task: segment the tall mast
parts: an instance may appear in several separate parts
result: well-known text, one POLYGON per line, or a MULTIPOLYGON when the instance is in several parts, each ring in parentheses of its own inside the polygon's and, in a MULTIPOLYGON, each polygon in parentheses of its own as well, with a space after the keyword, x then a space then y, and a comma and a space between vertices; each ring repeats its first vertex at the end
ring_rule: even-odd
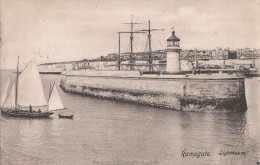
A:
POLYGON ((151 34, 150 23, 150 19, 148 22, 149 26, 148 33, 149 49, 149 72, 152 72, 153 69, 152 64, 152 59, 151 50, 152 52, 151 47, 151 34))
POLYGON ((253 64, 254 69, 255 67, 255 54, 254 51, 252 55, 253 57, 253 63, 252 61, 253 64))
POLYGON ((118 32, 119 36, 119 48, 118 46, 119 50, 118 63, 118 70, 120 70, 120 65, 121 63, 120 52, 121 54, 120 49, 120 32, 118 32))
POLYGON ((50 83, 49 96, 48 100, 49 100, 52 94, 54 86, 55 86, 55 80, 52 86, 50 81, 50 83))
POLYGON ((131 15, 131 22, 129 23, 122 23, 125 24, 130 24, 131 26, 130 32, 119 32, 122 33, 130 33, 130 43, 131 41, 130 47, 131 45, 130 51, 131 49, 130 56, 130 70, 134 70, 133 67, 133 38, 134 38, 133 34, 136 33, 143 33, 141 32, 134 32, 133 29, 133 25, 136 24, 143 24, 141 23, 134 23, 133 20, 133 15, 131 15))
POLYGON ((131 47, 130 62, 131 66, 130 64, 130 70, 133 70, 133 15, 131 15, 131 34, 130 32, 131 36, 130 34, 131 47))
POLYGON ((198 65, 197 62, 198 64, 197 53, 197 48, 194 49, 195 53, 195 69, 196 71, 198 65))
POLYGON ((48 101, 50 99, 51 91, 51 81, 50 81, 49 94, 48 101))
POLYGON ((18 57, 17 68, 16 81, 16 86, 15 99, 15 109, 17 109, 18 105, 17 106, 18 98, 18 86, 19 72, 19 55, 18 57))
POLYGON ((163 29, 151 29, 150 24, 150 19, 148 22, 148 29, 142 30, 138 30, 141 32, 148 32, 148 36, 149 48, 149 61, 148 59, 149 67, 149 72, 152 72, 153 70, 153 65, 152 67, 153 63, 152 55, 151 40, 151 31, 161 30, 165 30, 163 29))

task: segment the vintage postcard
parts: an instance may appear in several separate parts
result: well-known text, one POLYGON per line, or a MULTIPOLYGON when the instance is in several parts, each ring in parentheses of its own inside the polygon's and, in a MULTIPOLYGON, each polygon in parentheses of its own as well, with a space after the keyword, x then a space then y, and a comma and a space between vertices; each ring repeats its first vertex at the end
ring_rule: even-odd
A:
POLYGON ((0 11, 0 91, 1 95, 0 136, 0 164, 5 165, 69 165, 73 164, 82 165, 200 165, 256 165, 260 164, 260 17, 260 0, 120 0, 1 0, 0 11))

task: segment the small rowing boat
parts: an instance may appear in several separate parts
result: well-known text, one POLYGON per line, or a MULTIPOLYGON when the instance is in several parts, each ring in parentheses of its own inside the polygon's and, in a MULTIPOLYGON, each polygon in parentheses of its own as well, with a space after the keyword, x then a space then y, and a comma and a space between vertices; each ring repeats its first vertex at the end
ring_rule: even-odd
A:
POLYGON ((59 114, 59 118, 62 118, 73 119, 73 116, 75 115, 69 114, 59 114))

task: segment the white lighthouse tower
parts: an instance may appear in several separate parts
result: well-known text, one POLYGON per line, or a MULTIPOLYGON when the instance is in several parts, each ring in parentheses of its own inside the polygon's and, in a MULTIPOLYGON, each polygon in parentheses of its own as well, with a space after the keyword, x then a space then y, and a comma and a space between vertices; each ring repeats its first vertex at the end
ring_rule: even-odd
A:
POLYGON ((180 56, 179 54, 181 50, 179 45, 180 39, 176 36, 175 35, 175 31, 173 26, 172 31, 172 35, 171 37, 167 39, 167 50, 166 48, 167 56, 167 61, 166 72, 176 73, 180 73, 181 72, 180 63, 180 56))

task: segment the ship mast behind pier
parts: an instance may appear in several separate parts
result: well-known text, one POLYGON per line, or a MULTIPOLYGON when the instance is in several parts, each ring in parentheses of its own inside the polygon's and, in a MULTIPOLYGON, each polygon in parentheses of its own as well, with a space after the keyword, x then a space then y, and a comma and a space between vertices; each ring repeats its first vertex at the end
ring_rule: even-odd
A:
MULTIPOLYGON (((133 30, 133 26, 136 24, 143 24, 141 23, 134 23, 133 20, 133 15, 131 15, 131 22, 129 23, 121 23, 124 24, 130 24, 131 27, 130 32, 118 32, 119 34, 119 56, 120 58, 120 33, 130 33, 130 38, 131 46, 130 50, 131 48, 130 57, 130 70, 134 70, 133 65, 134 65, 133 58, 133 38, 134 38, 133 34, 136 33, 142 33, 144 32, 135 31, 133 30)), ((120 63, 120 59, 119 58, 119 63, 120 63)))
POLYGON ((149 66, 149 72, 151 73, 153 70, 153 62, 152 55, 151 40, 151 32, 154 31, 161 30, 165 30, 163 29, 151 29, 150 20, 148 22, 148 29, 140 30, 138 31, 141 32, 148 32, 148 36, 149 48, 149 60, 148 58, 149 66))

